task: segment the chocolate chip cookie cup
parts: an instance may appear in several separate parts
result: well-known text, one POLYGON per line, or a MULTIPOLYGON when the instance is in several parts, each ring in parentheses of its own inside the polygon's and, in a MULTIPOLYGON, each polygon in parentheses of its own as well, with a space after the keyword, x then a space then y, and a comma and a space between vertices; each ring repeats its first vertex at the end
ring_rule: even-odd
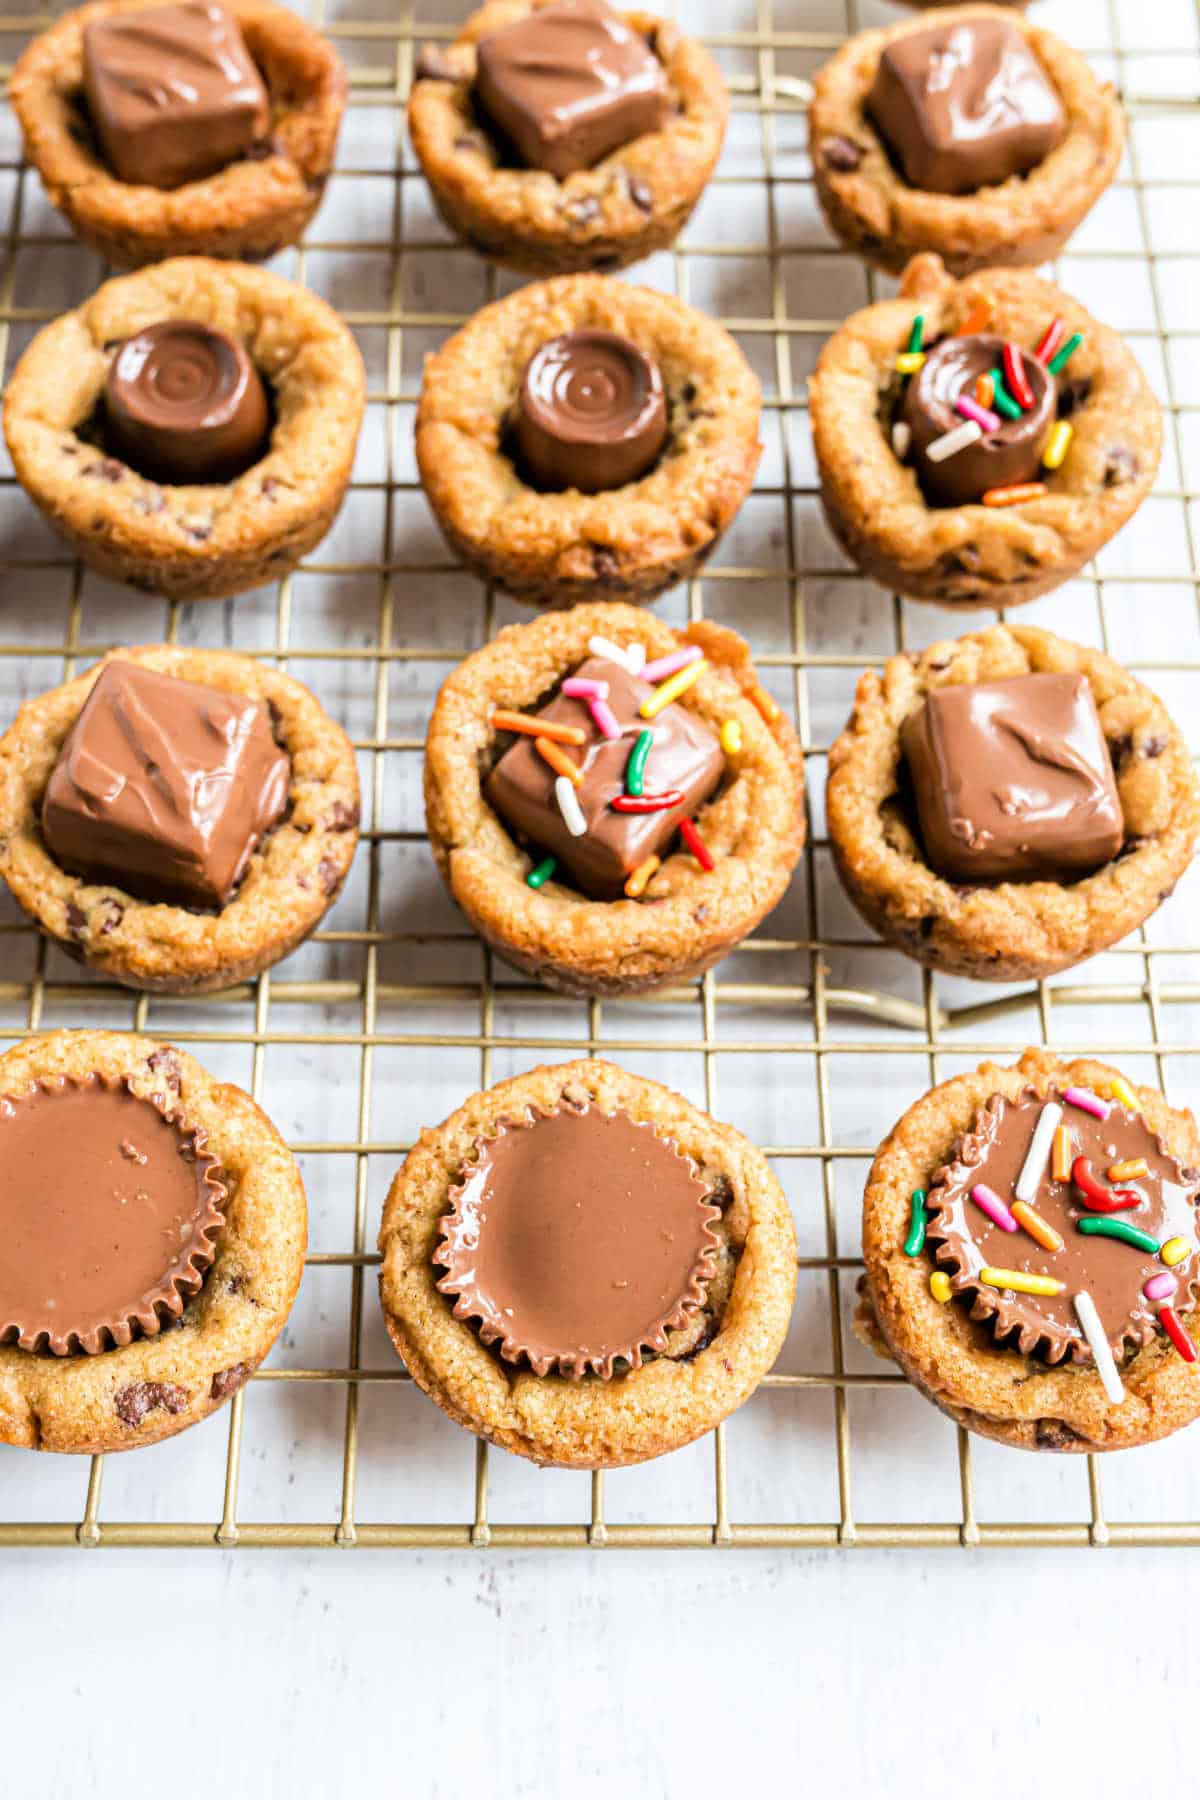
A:
POLYGON ((955 6, 854 36, 817 75, 809 115, 809 144, 818 196, 831 229, 843 243, 886 271, 899 272, 916 252, 933 251, 959 276, 992 265, 1037 265, 1055 257, 1112 181, 1125 144, 1125 117, 1110 85, 1098 81, 1084 58, 1055 35, 1005 6, 955 6), (1012 88, 986 117, 979 96, 993 96, 1001 82, 1012 88))
POLYGON ((296 949, 333 905, 350 866, 358 838, 359 790, 354 753, 347 737, 300 682, 239 653, 154 646, 118 650, 83 675, 27 703, 0 742, 0 873, 21 906, 58 945, 112 980, 143 990, 183 994, 216 991, 252 977, 296 949))
POLYGON ((728 97, 721 73, 706 49, 666 22, 642 12, 615 12, 593 0, 495 0, 470 16, 452 44, 419 57, 407 112, 411 140, 439 211, 451 230, 488 256, 509 267, 538 275, 623 267, 671 245, 686 222, 718 162, 728 115, 728 97), (524 38, 536 34, 537 56, 530 58, 524 38))
MULTIPOLYGON (((446 539, 473 571, 528 604, 562 607, 590 600, 648 600, 697 571, 732 521, 751 488, 761 453, 759 384, 731 336, 715 323, 674 298, 597 276, 580 275, 527 286, 486 307, 427 360, 416 422, 416 456, 427 497, 446 539), (647 360, 659 374, 666 419, 665 439, 645 472, 632 480, 613 475, 600 492, 570 485, 578 464, 578 438, 562 443, 563 471, 552 489, 523 460, 518 432, 528 370, 551 344, 587 333, 621 340, 629 365, 647 360)), ((559 391, 561 416, 572 409, 585 437, 598 412, 604 430, 616 429, 599 405, 572 404, 570 363, 559 391)))
POLYGON ((1128 521, 1152 487, 1162 448, 1161 409, 1142 371, 1122 339, 1061 290, 1029 271, 994 270, 955 282, 935 257, 918 257, 905 272, 898 296, 856 312, 825 344, 809 384, 810 416, 826 517, 838 541, 861 570, 881 585, 907 597, 966 607, 1010 608, 1068 581, 1128 521), (1016 376, 1040 385, 1028 408, 1007 391, 1014 364, 1016 376))
POLYGON ((865 1189, 863 1230, 866 1277, 856 1328, 868 1345, 897 1362, 910 1382, 960 1425, 1017 1448, 1077 1452, 1114 1450, 1160 1440, 1200 1416, 1200 1380, 1194 1343, 1200 1256, 1196 1227, 1200 1141, 1192 1116, 1098 1060, 1070 1061, 1029 1049, 1014 1068, 984 1064, 935 1088, 909 1109, 881 1146, 865 1189))
POLYGON ((1033 627, 999 626, 888 661, 883 672, 861 676, 851 719, 831 751, 825 809, 835 866, 853 904, 879 935, 918 961, 945 972, 996 981, 1040 978, 1071 967, 1121 941, 1164 902, 1190 863, 1200 819, 1200 800, 1185 740, 1155 695, 1111 658, 1033 627))
POLYGON ((482 1438, 545 1466, 597 1469, 634 1464, 681 1447, 710 1430, 746 1400, 780 1353, 796 1290, 796 1240, 788 1204, 764 1156, 743 1137, 667 1089, 600 1060, 537 1069, 475 1096, 437 1128, 425 1130, 391 1185, 382 1219, 380 1293, 387 1330, 414 1380, 454 1421, 482 1438))
POLYGON ((285 575, 328 532, 346 494, 365 403, 365 375, 355 339, 331 308, 313 294, 267 271, 199 258, 181 258, 106 283, 82 306, 42 329, 18 360, 4 399, 4 431, 17 475, 27 493, 84 562, 110 578, 179 601, 232 596, 285 575), (254 433, 255 384, 261 396, 254 433))
POLYGON ((216 1081, 190 1055, 149 1038, 113 1032, 63 1031, 29 1039, 0 1056, 0 1135, 6 1172, 0 1205, 6 1251, 0 1271, 0 1442, 49 1451, 97 1454, 155 1443, 207 1417, 235 1393, 264 1359, 285 1323, 301 1279, 307 1236, 305 1195, 297 1164, 268 1119, 244 1092, 216 1081))
POLYGON ((746 646, 732 631, 698 623, 683 636, 632 607, 587 606, 508 628, 451 673, 439 695, 426 741, 425 800, 431 848, 450 892, 480 935, 510 963, 559 991, 580 994, 631 994, 697 976, 736 946, 781 899, 804 839, 802 760, 792 727, 758 684, 746 646))
POLYGON ((50 199, 86 243, 116 266, 137 266, 184 254, 261 260, 298 241, 319 206, 334 157, 346 90, 345 73, 332 44, 286 8, 260 0, 225 0, 221 8, 193 5, 166 7, 101 0, 66 14, 31 43, 14 68, 8 94, 23 131, 26 156, 39 173, 50 199), (259 80, 261 100, 253 113, 229 76, 231 34, 259 80), (196 28, 214 14, 225 27, 198 44, 196 28), (103 148, 104 137, 116 145, 126 175, 114 169, 103 148), (219 154, 207 164, 197 146, 216 144, 219 154), (183 79, 170 79, 173 53, 181 60, 183 79), (153 28, 141 33, 137 16, 145 12, 153 28), (245 131, 237 131, 239 103, 246 118, 245 131), (171 184, 163 169, 185 177, 171 184))

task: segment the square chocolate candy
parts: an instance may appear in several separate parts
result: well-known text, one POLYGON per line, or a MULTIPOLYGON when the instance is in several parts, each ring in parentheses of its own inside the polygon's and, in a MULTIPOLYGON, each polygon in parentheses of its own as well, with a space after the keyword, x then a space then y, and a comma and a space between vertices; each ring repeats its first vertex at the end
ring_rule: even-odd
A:
POLYGON ((143 899, 207 908, 223 907, 232 896, 261 837, 282 817, 290 783, 290 761, 275 743, 266 709, 256 700, 161 673, 131 662, 113 661, 103 668, 68 736, 49 779, 42 806, 43 837, 55 861, 89 881, 112 883, 143 899))
POLYGON ((86 25, 83 36, 84 85, 89 114, 107 162, 122 181, 168 189, 209 176, 245 154, 269 130, 271 113, 267 92, 234 18, 216 4, 185 3, 110 14, 86 25))
POLYGON ((940 876, 961 883, 1030 879, 1068 881, 1091 873, 1113 859, 1124 841, 1123 817, 1110 758, 1088 679, 1079 673, 1040 673, 987 683, 947 685, 934 689, 902 725, 901 736, 927 861, 940 876))
POLYGON ((655 688, 609 660, 591 658, 575 672, 579 678, 608 682, 608 703, 621 729, 620 738, 608 739, 597 729, 586 701, 559 694, 537 713, 536 717, 585 730, 585 745, 562 747, 583 773, 576 793, 588 830, 581 836, 572 836, 559 808, 555 793, 556 772, 537 750, 532 737, 519 737, 499 760, 485 783, 485 796, 509 828, 538 849, 556 856, 567 880, 595 899, 619 899, 629 874, 650 856, 663 854, 679 827, 719 785, 726 762, 718 740, 704 721, 677 702, 667 706, 648 726, 655 734, 645 768, 645 794, 677 792, 682 796, 675 806, 656 812, 632 813, 614 810, 610 802, 624 792, 626 765, 638 735, 648 724, 638 710, 655 688))
POLYGON ((1058 94, 1023 33, 1009 21, 982 15, 947 25, 905 32, 891 41, 882 53, 867 101, 867 111, 898 168, 913 188, 934 193, 965 194, 1025 174, 1048 155, 1065 133, 1065 117, 1058 94))
POLYGON ((561 0, 484 36, 478 44, 475 92, 484 113, 505 135, 528 166, 561 177, 592 166, 615 149, 663 126, 671 109, 669 87, 662 66, 644 38, 600 0, 561 0))

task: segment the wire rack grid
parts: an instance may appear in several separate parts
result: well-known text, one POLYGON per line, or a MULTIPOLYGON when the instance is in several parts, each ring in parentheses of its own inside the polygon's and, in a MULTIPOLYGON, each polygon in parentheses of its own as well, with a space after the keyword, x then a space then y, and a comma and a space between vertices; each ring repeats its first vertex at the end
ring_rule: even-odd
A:
MULTIPOLYGON (((323 212, 286 271, 334 299, 362 341, 370 375, 368 426, 344 522, 298 574, 232 607, 167 607, 98 583, 36 529, 7 465, 0 472, 0 684, 6 709, 120 641, 225 641, 298 671, 348 722, 363 766, 366 822, 354 877, 328 927, 278 971, 200 1003, 133 997, 74 970, 10 908, 0 916, 0 1030, 14 1038, 57 1024, 105 1024, 168 1036, 244 1082, 289 1132, 314 1200, 314 1247, 301 1293, 338 1279, 345 1304, 307 1316, 218 1421, 118 1464, 118 1506, 104 1506, 105 1461, 3 1456, 0 1546, 678 1547, 1200 1544, 1200 1499, 1184 1462, 1147 1451, 1149 1481, 1113 1484, 1096 1459, 1012 1458, 953 1429, 854 1342, 849 1323, 859 1269, 856 1205, 874 1142, 921 1087, 988 1054, 1009 1060, 1030 1042, 1106 1050, 1181 1100, 1199 1085, 1187 892, 1129 943, 1062 982, 994 992, 929 977, 867 938, 839 899, 821 830, 823 761, 861 667, 963 626, 861 584, 822 530, 807 437, 803 380, 823 339, 855 305, 888 288, 842 253, 820 226, 803 145, 807 77, 851 30, 896 15, 882 0, 805 0, 686 11, 724 63, 735 101, 729 148, 710 194, 679 247, 636 274, 723 315, 763 378, 767 456, 757 493, 714 566, 663 605, 668 615, 740 622, 776 695, 793 708, 809 768, 810 840, 789 901, 741 951, 698 983, 635 1002, 565 1003, 511 977, 463 929, 426 872, 419 804, 420 723, 442 672, 516 611, 448 563, 424 521, 408 438, 422 352, 508 283, 449 241, 434 220, 404 134, 403 109, 416 47, 454 34, 454 20, 378 0, 378 17, 343 16, 337 0, 314 0, 308 14, 338 42, 352 73, 341 160, 323 212), (472 1474, 461 1435, 417 1394, 377 1328, 370 1248, 382 1190, 419 1126, 442 1117, 470 1090, 540 1060, 591 1052, 673 1078, 716 1114, 754 1127, 793 1197, 802 1246, 797 1325, 777 1369, 745 1410, 700 1446, 663 1461, 680 1475, 625 1493, 621 1476, 542 1477, 477 1443, 472 1474), (318 1138, 307 1125, 337 1099, 342 1127, 318 1138), (329 1493, 329 1505, 288 1499, 297 1452, 304 1494, 329 1493), (314 1430, 303 1406, 315 1388, 323 1402, 314 1430)), ((1200 185, 1200 6, 1165 3, 1147 42, 1145 7, 1048 0, 1043 13, 1112 72, 1132 117, 1130 156, 1109 198, 1107 230, 1072 245, 1061 278, 1098 304, 1133 278, 1127 331, 1158 385, 1169 423, 1164 473, 1131 548, 1025 614, 1102 643, 1185 702, 1200 671, 1200 577, 1193 516, 1200 493, 1200 338, 1178 288, 1200 272, 1200 236, 1185 220, 1200 185)), ((5 259, 0 277, 0 355, 6 368, 33 332, 105 274, 47 209, 8 120, 0 150, 5 259)), ((47 14, 0 16, 4 71, 47 14)))

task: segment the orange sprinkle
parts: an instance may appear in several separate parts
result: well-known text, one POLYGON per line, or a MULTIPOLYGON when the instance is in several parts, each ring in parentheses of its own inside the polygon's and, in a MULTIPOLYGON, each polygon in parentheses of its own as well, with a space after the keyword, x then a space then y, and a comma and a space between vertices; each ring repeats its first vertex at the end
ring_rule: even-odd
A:
POLYGON ((975 398, 978 405, 988 409, 992 409, 994 398, 994 383, 991 375, 985 373, 978 377, 975 384, 975 398))
POLYGON ((1073 1139, 1069 1128, 1061 1125, 1055 1132, 1052 1155, 1052 1179, 1057 1182, 1066 1182, 1070 1180, 1074 1153, 1073 1139))
POLYGON ((654 874, 661 865, 661 859, 656 855, 651 855, 635 868, 626 881, 623 891, 627 897, 634 898, 640 897, 654 874))
POLYGON ((992 508, 1002 508, 1038 498, 1045 495, 1047 491, 1046 484, 1039 482, 1028 482, 987 490, 982 496, 982 504, 992 508))
POLYGON ((1064 1241, 1060 1234, 1027 1203, 1015 1200, 1010 1209, 1013 1217, 1018 1223, 1041 1247, 1050 1252, 1060 1251, 1063 1247, 1064 1241))
POLYGON ((540 736, 552 741, 581 746, 586 742, 586 732, 581 728, 549 721, 518 712, 501 710, 493 713, 490 722, 492 728, 536 737, 540 736))
POLYGON ((1113 1164, 1107 1169, 1108 1180, 1114 1183, 1141 1178, 1150 1173, 1146 1159, 1139 1158, 1113 1164))
POLYGON ((564 776, 576 787, 582 784, 582 772, 578 765, 544 734, 535 737, 535 749, 558 774, 564 776))
POLYGON ((970 312, 960 328, 959 335, 968 336, 976 334, 984 330, 991 320, 991 301, 985 297, 981 297, 974 302, 970 312))
POLYGON ((781 709, 770 694, 758 684, 750 690, 749 697, 765 721, 769 724, 774 723, 780 717, 781 709))

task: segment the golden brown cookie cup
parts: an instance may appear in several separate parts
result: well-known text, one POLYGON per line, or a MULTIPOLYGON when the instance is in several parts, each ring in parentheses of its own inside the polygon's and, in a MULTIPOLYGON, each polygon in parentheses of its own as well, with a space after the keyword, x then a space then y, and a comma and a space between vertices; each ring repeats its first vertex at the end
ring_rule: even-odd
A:
POLYGON ((63 1031, 29 1039, 0 1056, 0 1094, 19 1094, 40 1078, 100 1076, 128 1080, 135 1094, 158 1097, 207 1133, 207 1149, 218 1158, 227 1192, 215 1258, 197 1295, 188 1301, 176 1326, 95 1355, 48 1356, 0 1345, 0 1443, 51 1451, 96 1454, 153 1444, 201 1421, 232 1396, 264 1359, 286 1321, 301 1279, 307 1236, 305 1195, 298 1166, 271 1123, 245 1092, 218 1082, 188 1055, 152 1038, 114 1032, 63 1031))
MULTIPOLYGON (((996 1344, 987 1323, 974 1321, 959 1303, 938 1303, 928 1289, 935 1261, 929 1248, 914 1258, 903 1254, 914 1188, 929 1191, 977 1112, 993 1094, 1015 1098, 1031 1083, 1040 1093, 1057 1084, 1103 1090, 1120 1072, 1096 1060, 1064 1061, 1047 1051, 1028 1050, 1014 1068, 986 1064, 934 1088, 906 1112, 877 1152, 866 1187, 863 1218, 866 1291, 857 1327, 867 1345, 894 1359, 913 1384, 960 1425, 1020 1449, 1086 1452, 1125 1448, 1162 1439, 1200 1415, 1200 1373, 1179 1356, 1163 1333, 1121 1363, 1126 1401, 1112 1405, 1093 1366, 1071 1363, 1054 1367, 996 1344)), ((1135 1089, 1150 1128, 1185 1166, 1200 1164, 1200 1139, 1191 1113, 1173 1108, 1153 1089, 1135 1089)))
POLYGON ((781 899, 804 841, 802 757, 792 727, 778 711, 769 726, 749 695, 760 692, 746 645, 735 633, 710 624, 694 624, 684 636, 631 607, 588 606, 507 628, 453 671, 441 689, 427 735, 424 780, 427 824, 434 857, 452 895, 478 933, 510 963, 552 988, 572 994, 626 995, 696 977, 732 950, 781 899), (705 873, 684 848, 667 857, 639 900, 597 901, 551 879, 535 892, 524 879, 539 858, 520 848, 484 797, 483 784, 502 747, 490 719, 497 709, 533 710, 588 654, 588 639, 597 633, 622 646, 640 640, 652 661, 690 642, 700 644, 711 666, 679 701, 718 730, 725 719, 736 718, 742 727, 742 749, 728 760, 730 777, 697 815, 697 827, 715 859, 715 870, 705 873))
POLYGON ((842 242, 881 268, 898 273, 916 252, 934 251, 957 276, 993 265, 1037 265, 1054 258, 1114 178, 1124 148, 1126 119, 1110 85, 1098 81, 1084 58, 1055 35, 1021 17, 1010 7, 972 5, 940 10, 936 23, 950 27, 960 18, 995 17, 1023 33, 1057 91, 1066 117, 1066 134, 1056 149, 1028 174, 962 196, 931 193, 911 187, 896 170, 865 109, 880 57, 889 42, 931 28, 921 16, 854 36, 817 75, 809 115, 809 144, 817 192, 828 224, 842 242))
POLYGON ((1072 577, 1131 517, 1153 485, 1162 450, 1161 409, 1142 371, 1121 337, 1051 282, 1024 270, 992 270, 955 283, 936 257, 919 257, 907 268, 898 296, 854 313, 825 344, 809 384, 810 417, 826 518, 838 541, 860 569, 883 587, 911 598, 964 607, 1009 608, 1052 590, 1072 577), (1060 390, 1086 384, 1087 396, 1069 413, 1074 435, 1063 467, 1045 474, 1046 495, 1008 507, 930 507, 911 468, 898 460, 890 443, 890 406, 898 391, 895 359, 905 346, 915 311, 923 314, 926 343, 959 332, 980 299, 989 303, 993 330, 1032 351, 1055 316, 1084 338, 1060 377, 1060 390))
POLYGON ((830 841, 839 876, 854 906, 880 936, 924 965, 977 979, 1003 981, 1050 976, 1108 948, 1142 924, 1168 896, 1188 866, 1200 821, 1200 796, 1184 738, 1155 695, 1111 658, 1030 626, 1004 625, 933 645, 922 653, 891 658, 881 675, 868 671, 859 681, 852 718, 830 753, 826 805, 830 841), (1036 672, 1083 672, 1089 681, 1115 770, 1126 835, 1121 854, 1094 874, 1068 885, 1038 880, 969 887, 944 880, 926 862, 905 788, 900 736, 902 722, 932 689, 953 682, 991 681, 1036 672))
POLYGON ((113 579, 177 600, 220 599, 281 578, 327 533, 340 507, 350 478, 365 402, 365 375, 355 339, 333 310, 315 295, 265 270, 201 258, 181 258, 106 282, 85 304, 42 329, 23 353, 8 384, 3 428, 19 481, 84 563, 113 579), (273 396, 275 418, 263 457, 232 482, 173 486, 150 480, 105 450, 98 425, 109 363, 122 340, 156 321, 194 318, 241 341, 273 396))
POLYGON ((546 1466, 598 1469, 637 1463, 681 1447, 713 1428, 747 1399, 777 1357, 787 1332, 796 1283, 796 1236, 786 1200, 765 1157, 733 1128, 717 1123, 672 1091, 599 1060, 585 1060, 532 1071, 475 1096, 436 1129, 426 1129, 389 1188, 379 1236, 381 1301, 388 1332, 414 1380, 455 1422, 496 1445, 546 1466), (484 1345, 470 1323, 454 1318, 451 1301, 436 1289, 441 1272, 431 1261, 452 1185, 473 1156, 476 1140, 528 1107, 550 1112, 564 1101, 621 1111, 659 1130, 696 1163, 723 1215, 714 1228, 718 1243, 717 1266, 699 1311, 669 1335, 667 1352, 610 1379, 535 1375, 526 1367, 506 1363, 484 1345))
POLYGON ((425 492, 444 535, 472 570, 530 605, 565 606, 588 600, 646 601, 698 570, 750 492, 759 459, 759 384, 732 338, 719 325, 673 298, 598 276, 579 275, 527 286, 486 307, 427 361, 416 423, 416 453, 425 492), (560 333, 586 327, 608 329, 629 338, 660 365, 670 425, 666 449, 655 467, 639 480, 603 493, 543 492, 526 483, 510 452, 508 425, 526 363, 538 348, 560 333))
POLYGON ((719 158, 728 115, 728 97, 721 73, 707 50, 663 21, 643 12, 622 12, 625 21, 649 41, 664 66, 677 110, 662 130, 640 136, 591 167, 561 179, 542 170, 507 166, 497 140, 474 106, 472 95, 477 43, 484 35, 542 8, 555 0, 493 0, 468 18, 455 41, 436 56, 454 79, 423 78, 420 66, 409 98, 409 135, 440 214, 453 232, 502 265, 539 275, 624 267, 670 245, 687 221, 719 158))
POLYGON ((53 204, 64 214, 77 234, 107 261, 129 268, 183 254, 261 260, 298 241, 320 204, 334 157, 346 90, 345 72, 333 46, 287 8, 261 0, 222 0, 236 19, 269 93, 272 111, 271 135, 262 155, 238 160, 212 176, 169 190, 121 181, 99 156, 83 99, 83 32, 93 20, 140 9, 148 0, 100 0, 64 15, 29 45, 14 69, 8 93, 23 131, 26 155, 38 172, 53 204))
POLYGON ((250 978, 284 958, 305 939, 336 900, 352 860, 358 837, 359 785, 351 743, 307 689, 287 675, 238 653, 152 646, 114 651, 106 660, 131 661, 181 678, 263 701, 271 713, 274 733, 292 761, 288 810, 253 855, 239 890, 221 911, 209 913, 141 901, 110 883, 92 883, 59 867, 45 845, 40 826, 41 800, 52 769, 103 664, 26 704, 0 742, 0 874, 22 907, 60 946, 110 979, 141 990, 183 994, 217 991, 250 978))

